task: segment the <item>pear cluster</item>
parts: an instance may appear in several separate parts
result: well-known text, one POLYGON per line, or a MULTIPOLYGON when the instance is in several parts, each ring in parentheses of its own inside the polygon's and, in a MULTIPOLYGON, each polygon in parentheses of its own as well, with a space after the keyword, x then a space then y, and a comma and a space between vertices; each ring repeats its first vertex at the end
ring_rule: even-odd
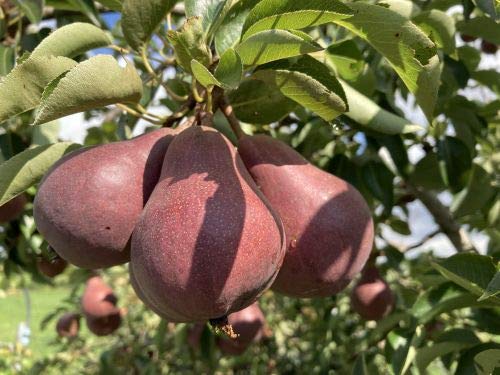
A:
MULTIPOLYGON (((256 310, 255 300, 268 289, 296 298, 326 297, 342 291, 362 269, 371 253, 374 231, 369 208, 360 193, 347 182, 315 167, 285 143, 264 135, 242 136, 237 149, 226 137, 212 127, 194 125, 183 129, 159 129, 133 139, 74 151, 55 164, 42 180, 34 202, 34 218, 39 231, 61 258, 78 267, 97 269, 129 262, 130 281, 137 295, 152 310, 170 322, 200 322, 219 319, 249 308, 256 310)), ((111 329, 120 323, 116 302, 103 297, 109 305, 104 315, 89 307, 85 294, 82 305, 89 329, 99 332, 103 316, 111 329)), ((90 278, 86 290, 98 282, 90 278)))

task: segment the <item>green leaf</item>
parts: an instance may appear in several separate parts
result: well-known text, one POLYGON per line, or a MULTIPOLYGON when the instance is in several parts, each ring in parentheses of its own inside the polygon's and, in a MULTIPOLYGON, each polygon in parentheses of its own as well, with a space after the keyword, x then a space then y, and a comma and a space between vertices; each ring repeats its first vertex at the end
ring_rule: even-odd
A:
POLYGON ((443 49, 446 54, 451 55, 455 54, 455 23, 452 17, 445 13, 439 10, 432 9, 432 10, 423 12, 411 20, 418 25, 438 47, 443 49))
POLYGON ((459 309, 471 307, 485 308, 494 307, 498 307, 498 305, 488 300, 486 301, 478 301, 476 295, 464 291, 451 288, 449 283, 447 283, 426 291, 417 299, 411 309, 411 311, 421 324, 426 323, 443 313, 447 313, 459 309))
POLYGON ((470 330, 458 329, 453 341, 448 340, 435 343, 425 347, 419 348, 415 359, 417 367, 421 373, 425 373, 425 370, 434 359, 445 356, 445 355, 469 348, 481 342, 470 330))
POLYGON ((438 157, 441 174, 444 181, 454 192, 461 190, 465 184, 465 173, 469 171, 472 165, 471 156, 469 150, 465 144, 457 138, 448 136, 438 142, 438 157))
POLYGON ((494 374, 494 372, 500 368, 500 349, 491 349, 480 352, 474 358, 476 368, 479 374, 484 375, 494 374))
POLYGON ((66 153, 75 149, 79 146, 69 142, 62 142, 51 145, 40 146, 23 151, 0 165, 0 174, 2 178, 0 181, 0 206, 9 201, 39 181, 52 165, 66 153))
POLYGON ((500 95, 500 72, 493 69, 489 70, 481 70, 473 72, 471 75, 472 78, 482 84, 490 88, 494 92, 498 95, 500 95))
POLYGON ((31 58, 47 56, 64 56, 70 58, 75 57, 93 49, 106 46, 111 44, 112 40, 110 36, 100 28, 88 23, 76 22, 62 27, 56 30, 43 40, 35 49, 31 54, 31 58))
POLYGON ((379 3, 384 5, 387 4, 389 9, 403 16, 408 19, 412 18, 419 14, 421 11, 420 7, 416 4, 409 0, 384 0, 379 3))
POLYGON ((260 31, 271 29, 300 29, 308 27, 327 23, 351 16, 353 12, 348 6, 337 0, 310 0, 306 1, 286 0, 263 0, 256 5, 250 12, 246 20, 242 30, 243 40, 260 31))
POLYGON ((243 73, 243 65, 240 56, 230 47, 221 57, 214 74, 218 81, 222 83, 225 87, 233 89, 237 87, 241 81, 243 73))
POLYGON ((380 107, 373 101, 353 88, 343 80, 339 80, 344 90, 349 106, 349 111, 344 114, 366 129, 386 134, 397 134, 414 132, 421 129, 421 127, 380 107))
POLYGON ((394 355, 392 359, 392 366, 395 374, 402 375, 406 374, 409 368, 414 360, 417 353, 417 347, 419 347, 425 338, 424 330, 422 325, 416 327, 415 331, 411 338, 404 347, 397 351, 399 355, 394 355))
POLYGON ((272 122, 278 121, 296 108, 298 104, 284 96, 276 85, 267 83, 256 79, 244 81, 236 90, 229 93, 229 100, 238 119, 244 122, 254 124, 268 124, 272 122))
MULTIPOLYGON (((431 262, 432 266, 437 270, 445 277, 476 295, 481 296, 485 291, 491 279, 494 277, 497 270, 491 258, 487 256, 471 253, 461 253, 452 256, 440 262, 431 262)), ((500 303, 500 298, 492 297, 492 300, 500 303)))
POLYGON ((32 145, 40 146, 52 144, 57 143, 59 139, 58 138, 60 129, 58 121, 54 121, 40 125, 34 126, 32 132, 32 145))
POLYGON ((487 202, 492 198, 495 193, 495 191, 492 185, 493 183, 494 177, 489 175, 486 170, 474 162, 472 169, 466 188, 456 195, 451 206, 451 211, 455 217, 462 217, 466 215, 472 214, 478 210, 482 209, 487 202))
POLYGON ((182 68, 191 74, 191 60, 195 60, 201 63, 205 66, 209 66, 211 59, 211 54, 205 43, 202 26, 202 21, 200 17, 190 17, 186 21, 179 31, 175 31, 171 30, 167 32, 167 37, 174 49, 175 56, 177 61, 182 68))
POLYGON ((386 211, 390 211, 394 203, 394 183, 393 185, 394 175, 382 162, 371 161, 363 165, 361 172, 362 172, 363 180, 373 196, 379 200, 385 207, 386 211))
POLYGON ((460 33, 484 39, 492 43, 496 44, 500 44, 500 35, 499 28, 499 24, 489 17, 485 16, 477 16, 473 18, 466 21, 461 21, 456 24, 457 29, 460 33))
POLYGON ((477 7, 487 14, 493 19, 497 19, 497 11, 495 7, 495 3, 494 0, 473 0, 477 7))
POLYGON ((124 0, 99 0, 98 2, 100 3, 107 8, 111 10, 118 11, 118 12, 122 11, 123 1, 124 0))
POLYGON ((275 84, 281 91, 286 96, 314 112, 328 122, 338 116, 339 114, 348 110, 348 106, 344 91, 338 80, 326 66, 308 55, 304 55, 294 62, 286 61, 279 61, 262 66, 262 69, 254 73, 253 77, 268 82, 275 84))
POLYGON ((368 375, 369 373, 368 369, 366 364, 365 353, 361 353, 359 354, 358 354, 352 370, 352 375, 368 375))
POLYGON ((201 17, 203 21, 202 26, 206 36, 208 36, 212 31, 216 30, 218 26, 222 21, 230 6, 232 1, 224 0, 185 0, 185 11, 187 17, 201 17))
POLYGON ((81 13, 87 17, 96 27, 101 27, 101 23, 99 19, 99 13, 96 9, 93 0, 64 0, 68 4, 67 6, 68 10, 73 10, 81 13))
POLYGON ((139 51, 144 45, 148 43, 152 35, 158 28, 167 14, 175 4, 177 0, 125 0, 123 5, 121 25, 124 36, 127 42, 134 50, 139 51))
POLYGON ((500 344, 493 342, 487 342, 475 346, 465 351, 460 357, 454 375, 482 375, 478 370, 475 360, 476 355, 484 351, 492 349, 500 350, 500 344))
POLYGON ((382 6, 369 4, 361 2, 357 2, 348 4, 355 12, 354 16, 335 21, 340 25, 345 27, 355 34, 364 39, 387 59, 411 92, 416 96, 417 102, 423 110, 429 120, 433 117, 434 108, 437 98, 437 94, 440 83, 440 66, 435 44, 417 27, 403 16, 382 6))
POLYGON ((12 116, 19 114, 34 108, 39 104, 44 87, 52 80, 64 72, 75 66, 76 62, 65 57, 51 57, 46 57, 30 58, 14 68, 0 83, 0 122, 1 122, 12 116))
POLYGON ((118 103, 137 103, 142 97, 142 82, 137 72, 133 66, 127 64, 125 68, 121 68, 113 57, 109 55, 98 55, 79 64, 67 73, 63 78, 59 80, 53 89, 49 86, 51 92, 45 93, 34 124, 41 124, 71 114, 118 103))
POLYGON ((191 62, 191 69, 193 74, 196 79, 202 86, 206 87, 213 86, 217 86, 222 87, 222 85, 212 74, 206 67, 199 62, 193 59, 191 62))
POLYGON ((500 272, 498 271, 497 271, 494 276, 488 284, 485 291, 478 300, 478 301, 482 301, 494 296, 497 296, 500 292, 500 272))
POLYGON ((218 55, 220 56, 229 48, 234 48, 240 39, 243 26, 246 18, 250 11, 260 0, 240 0, 230 8, 227 14, 215 34, 215 45, 218 55))
POLYGON ((443 190, 446 186, 442 178, 439 168, 438 158, 436 153, 429 153, 418 161, 410 178, 411 183, 430 190, 443 190))
POLYGON ((347 80, 355 80, 362 72, 365 64, 363 56, 356 43, 352 40, 346 40, 330 45, 325 52, 326 56, 334 65, 340 77, 347 80))
POLYGON ((33 24, 36 24, 41 21, 43 13, 44 1, 42 0, 13 0, 16 4, 33 24))
POLYGON ((457 49, 459 59, 466 67, 469 73, 473 73, 477 68, 480 62, 481 58, 481 54, 479 50, 471 46, 465 45, 457 49))
POLYGON ((261 65, 269 62, 286 58, 305 54, 322 50, 320 46, 310 42, 291 32, 284 30, 265 30, 252 35, 240 44, 236 46, 236 52, 239 54, 244 65, 261 65))
POLYGON ((15 48, 6 46, 0 44, 0 77, 5 76, 13 69, 15 61, 15 48))

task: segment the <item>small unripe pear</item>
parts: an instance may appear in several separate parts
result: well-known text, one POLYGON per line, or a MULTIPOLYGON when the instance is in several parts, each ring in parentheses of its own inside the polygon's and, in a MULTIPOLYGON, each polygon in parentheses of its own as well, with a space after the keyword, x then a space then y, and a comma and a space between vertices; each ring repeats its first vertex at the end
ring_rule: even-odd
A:
POLYGON ((27 199, 25 195, 21 194, 12 199, 0 207, 0 223, 5 223, 15 219, 21 215, 24 209, 25 204, 27 203, 27 199))
POLYGON ((496 54, 498 48, 496 44, 489 42, 485 40, 482 40, 481 45, 481 49, 483 53, 488 54, 496 54))
POLYGON ((475 41, 477 38, 477 37, 465 34, 460 34, 461 39, 465 42, 468 43, 475 41))
POLYGON ((60 317, 56 325, 56 331, 60 337, 66 337, 71 338, 77 336, 80 328, 80 314, 76 313, 67 313, 60 317))
POLYGON ((117 298, 110 287, 98 276, 92 276, 87 282, 85 290, 81 300, 82 310, 86 320, 87 326, 91 332, 99 336, 107 335, 115 331, 121 325, 121 314, 120 310, 117 306, 117 298))
POLYGON ((255 303, 244 309, 229 315, 228 320, 229 323, 238 337, 234 339, 222 336, 217 338, 217 345, 224 354, 233 355, 241 355, 253 343, 259 342, 264 337, 265 318, 257 303, 255 303))
POLYGON ((351 292, 351 303, 353 310, 357 312, 360 316, 367 320, 379 320, 388 315, 393 309, 395 301, 394 295, 386 281, 383 280, 375 266, 370 265, 364 268, 360 279, 351 292))
POLYGON ((37 267, 40 273, 50 278, 52 278, 64 272, 68 264, 65 260, 59 257, 54 258, 56 259, 49 260, 45 258, 37 258, 37 267))

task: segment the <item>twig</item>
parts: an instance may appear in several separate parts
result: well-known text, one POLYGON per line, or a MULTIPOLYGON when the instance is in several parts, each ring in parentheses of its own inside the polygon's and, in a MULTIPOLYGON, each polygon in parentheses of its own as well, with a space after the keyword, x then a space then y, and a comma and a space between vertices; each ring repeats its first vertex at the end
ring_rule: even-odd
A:
POLYGON ((418 242, 408 246, 404 249, 405 252, 421 246, 424 245, 427 241, 431 239, 438 234, 441 233, 440 229, 436 229, 436 230, 430 233, 423 238, 419 241, 418 242))
POLYGON ((434 218, 440 229, 449 239, 458 252, 469 251, 477 251, 465 232, 454 219, 449 209, 440 202, 439 199, 430 192, 426 191, 407 183, 407 189, 419 199, 424 205, 434 218))
POLYGON ((179 110, 166 118, 161 126, 166 127, 170 127, 172 126, 181 119, 190 111, 195 107, 196 103, 196 102, 192 96, 190 96, 187 101, 183 104, 179 110))
POLYGON ((224 115, 228 121, 233 131, 236 135, 238 139, 241 139, 245 134, 241 128, 240 122, 235 115, 232 106, 228 102, 226 98, 222 95, 219 99, 218 103, 221 110, 224 115))
POLYGON ((157 119, 154 119, 144 114, 142 114, 127 106, 123 104, 117 102, 116 106, 126 112, 136 117, 141 118, 152 123, 157 124, 162 124, 162 122, 157 119))

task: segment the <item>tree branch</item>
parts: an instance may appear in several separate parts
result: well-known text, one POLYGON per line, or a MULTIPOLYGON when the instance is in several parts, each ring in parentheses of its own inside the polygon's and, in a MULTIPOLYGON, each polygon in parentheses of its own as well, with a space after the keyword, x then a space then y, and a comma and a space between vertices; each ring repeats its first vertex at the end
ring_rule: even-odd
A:
POLYGON ((411 185, 407 183, 407 189, 420 200, 431 214, 438 225, 439 225, 440 229, 449 239, 458 252, 469 251, 477 251, 465 232, 455 220, 447 207, 441 203, 437 197, 432 193, 411 185))

